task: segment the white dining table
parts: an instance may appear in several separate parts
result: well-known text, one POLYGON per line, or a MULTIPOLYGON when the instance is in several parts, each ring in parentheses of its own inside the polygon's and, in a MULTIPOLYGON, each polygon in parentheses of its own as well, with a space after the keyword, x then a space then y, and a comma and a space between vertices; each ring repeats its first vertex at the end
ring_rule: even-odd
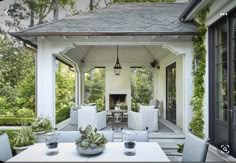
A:
POLYGON ((59 153, 55 155, 51 156, 46 155, 46 144, 42 143, 35 144, 27 149, 21 153, 13 157, 6 162, 168 162, 170 161, 164 152, 161 148, 158 143, 154 142, 136 142, 136 155, 132 156, 126 156, 124 153, 124 144, 121 142, 110 142, 106 144, 105 150, 101 154, 92 156, 87 156, 81 155, 77 152, 75 143, 59 143, 58 147, 59 153))

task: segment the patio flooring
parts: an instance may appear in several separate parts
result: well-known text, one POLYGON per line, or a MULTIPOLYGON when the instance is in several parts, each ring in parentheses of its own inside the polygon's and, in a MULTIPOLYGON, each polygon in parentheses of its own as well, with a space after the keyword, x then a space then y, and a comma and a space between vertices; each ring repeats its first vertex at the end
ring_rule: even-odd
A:
MULTIPOLYGON (((175 132, 169 128, 162 123, 160 121, 158 128, 159 126, 159 131, 157 132, 175 132)), ((66 131, 73 131, 78 130, 78 129, 77 125, 73 125, 69 124, 68 125, 61 129, 59 130, 66 131)), ((112 130, 112 125, 109 123, 107 127, 101 130, 112 130)), ((130 130, 127 126, 127 124, 123 124, 124 129, 126 130, 130 130)), ((120 131, 120 128, 115 128, 115 131, 120 131)))

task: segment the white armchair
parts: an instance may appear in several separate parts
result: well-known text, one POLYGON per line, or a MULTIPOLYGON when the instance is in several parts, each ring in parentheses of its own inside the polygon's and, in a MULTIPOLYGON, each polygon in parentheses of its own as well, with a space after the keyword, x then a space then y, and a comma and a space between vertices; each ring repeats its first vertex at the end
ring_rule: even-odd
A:
POLYGON ((84 128, 88 126, 86 125, 91 125, 93 127, 97 128, 98 130, 102 129, 106 127, 106 111, 97 112, 96 110, 96 106, 81 106, 81 109, 78 109, 78 130, 80 127, 84 128))
POLYGON ((139 112, 128 111, 128 128, 134 129, 137 130, 145 130, 147 126, 148 127, 148 131, 158 131, 158 110, 160 109, 154 109, 154 106, 142 106, 141 104, 139 111, 139 112))

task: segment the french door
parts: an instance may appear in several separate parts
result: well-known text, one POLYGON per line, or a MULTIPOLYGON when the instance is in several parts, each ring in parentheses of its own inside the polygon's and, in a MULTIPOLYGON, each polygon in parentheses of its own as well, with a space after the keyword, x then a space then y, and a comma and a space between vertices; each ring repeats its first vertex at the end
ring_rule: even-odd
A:
POLYGON ((210 122, 210 136, 212 144, 221 149, 223 144, 223 146, 229 145, 229 151, 231 155, 236 156, 236 15, 232 13, 224 17, 214 25, 210 29, 209 37, 210 39, 209 49, 210 53, 209 58, 209 90, 210 122))
POLYGON ((176 63, 174 63, 166 67, 166 119, 175 124, 176 124, 176 63))

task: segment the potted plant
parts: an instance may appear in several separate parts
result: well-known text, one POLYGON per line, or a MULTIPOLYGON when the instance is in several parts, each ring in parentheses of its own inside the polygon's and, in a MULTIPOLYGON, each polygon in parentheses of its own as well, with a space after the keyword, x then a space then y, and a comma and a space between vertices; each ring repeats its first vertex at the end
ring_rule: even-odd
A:
POLYGON ((52 131, 52 126, 50 118, 46 117, 39 116, 41 117, 36 118, 34 122, 31 124, 32 130, 34 133, 36 138, 36 142, 39 143, 44 142, 45 140, 45 133, 52 131))
POLYGON ((22 125, 21 130, 17 131, 15 136, 13 140, 13 149, 15 149, 16 153, 17 154, 25 150, 26 149, 30 146, 34 144, 35 140, 34 133, 33 135, 32 128, 30 127, 23 126, 22 125))
POLYGON ((92 155, 100 153, 105 149, 105 145, 107 142, 107 140, 103 134, 99 133, 98 133, 96 128, 92 128, 91 125, 88 125, 84 131, 81 127, 79 130, 81 134, 81 136, 80 137, 76 139, 76 147, 77 151, 81 154, 88 155, 92 155))

